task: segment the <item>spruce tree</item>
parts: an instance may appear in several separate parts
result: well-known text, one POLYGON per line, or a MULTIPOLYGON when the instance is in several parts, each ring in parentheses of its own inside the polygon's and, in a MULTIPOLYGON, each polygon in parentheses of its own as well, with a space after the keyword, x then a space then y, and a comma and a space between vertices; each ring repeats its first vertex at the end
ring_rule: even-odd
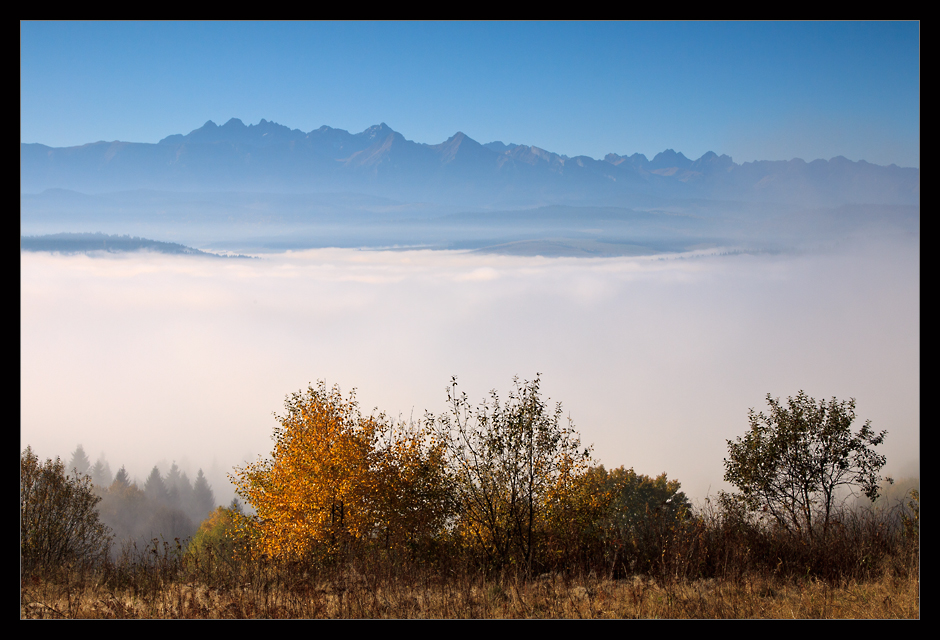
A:
POLYGON ((109 465, 102 455, 88 473, 91 477, 94 484, 99 487, 106 488, 112 483, 113 477, 109 465))
POLYGON ((186 504, 192 501, 193 486, 186 473, 182 471, 180 478, 178 487, 181 498, 184 504, 186 504))
POLYGON ((168 495, 168 505, 174 509, 183 509, 183 497, 180 490, 181 480, 181 473, 179 468, 174 461, 168 474, 165 483, 168 495))
POLYGON ((73 453, 67 469, 67 474, 71 475, 77 472, 79 476, 87 474, 91 467, 91 463, 84 450, 81 444, 78 444, 76 449, 73 453))
POLYGON ((111 485, 110 490, 115 491, 119 491, 128 488, 130 485, 129 477, 123 464, 121 468, 117 473, 111 485))
POLYGON ((161 476, 158 468, 155 465, 144 486, 144 491, 148 499, 158 505, 166 505, 169 498, 168 492, 165 484, 161 476))
POLYGON ((195 512, 197 516, 194 520, 201 521, 216 507, 214 495, 203 473, 202 469, 199 469, 193 490, 193 500, 195 512))
POLYGON ((200 522, 201 520, 198 510, 195 506, 194 491, 192 483, 184 471, 180 475, 178 489, 181 507, 194 523, 200 522))

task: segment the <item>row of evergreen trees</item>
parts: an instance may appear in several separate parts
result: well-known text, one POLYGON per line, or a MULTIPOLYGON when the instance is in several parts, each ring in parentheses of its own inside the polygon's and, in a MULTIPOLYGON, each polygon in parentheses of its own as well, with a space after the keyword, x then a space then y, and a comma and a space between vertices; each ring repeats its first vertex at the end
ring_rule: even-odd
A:
POLYGON ((93 466, 80 443, 73 453, 67 468, 70 474, 86 475, 90 477, 101 500, 99 507, 102 521, 111 528, 114 538, 114 551, 119 552, 132 544, 144 549, 155 538, 169 541, 178 537, 182 543, 194 535, 199 525, 216 507, 215 496, 203 472, 200 468, 194 483, 186 475, 174 462, 165 477, 155 465, 141 488, 133 482, 123 466, 114 475, 103 455, 93 466))

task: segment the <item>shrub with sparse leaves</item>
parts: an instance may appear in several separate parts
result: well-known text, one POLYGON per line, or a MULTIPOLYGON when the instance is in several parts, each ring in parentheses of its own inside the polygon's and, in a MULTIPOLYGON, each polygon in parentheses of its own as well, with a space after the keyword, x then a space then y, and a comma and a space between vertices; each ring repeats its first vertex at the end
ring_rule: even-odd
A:
POLYGON ((21 454, 20 502, 21 512, 21 562, 23 571, 44 571, 71 564, 94 563, 107 557, 110 540, 110 531, 100 520, 96 507, 100 499, 94 492, 91 478, 86 475, 66 476, 64 463, 58 458, 41 462, 28 446, 21 454))
POLYGON ((577 478, 585 472, 591 460, 590 447, 582 447, 578 433, 571 424, 563 424, 560 403, 552 410, 539 394, 540 380, 537 374, 534 380, 521 383, 517 377, 506 401, 502 403, 494 389, 487 400, 474 409, 465 394, 457 394, 455 377, 448 389, 450 411, 437 417, 428 415, 429 429, 436 430, 438 441, 445 444, 448 472, 454 480, 457 507, 456 534, 468 549, 494 567, 516 566, 530 572, 545 564, 553 554, 546 548, 563 546, 570 536, 558 535, 572 520, 572 502, 577 478))

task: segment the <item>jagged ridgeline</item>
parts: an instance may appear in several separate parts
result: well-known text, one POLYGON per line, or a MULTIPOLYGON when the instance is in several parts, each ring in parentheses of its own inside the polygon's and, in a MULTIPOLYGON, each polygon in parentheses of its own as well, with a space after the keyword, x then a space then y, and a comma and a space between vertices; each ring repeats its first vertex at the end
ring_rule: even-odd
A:
POLYGON ((463 206, 535 206, 553 203, 636 206, 640 201, 685 198, 731 201, 784 202, 815 206, 837 206, 844 203, 915 204, 919 203, 919 169, 884 166, 843 158, 735 163, 731 157, 709 151, 695 161, 669 148, 649 160, 645 155, 609 153, 603 160, 582 156, 570 157, 534 146, 496 141, 482 144, 461 132, 435 145, 413 142, 383 123, 356 134, 325 126, 307 133, 262 119, 257 125, 247 125, 235 117, 220 127, 211 121, 186 135, 173 134, 156 143, 98 142, 70 148, 54 148, 39 144, 21 143, 21 193, 37 193, 56 188, 95 193, 145 189, 180 191, 355 192, 413 202, 431 202, 463 206))
MULTIPOLYGON (((265 120, 250 126, 234 118, 220 127, 211 121, 189 133, 169 135, 158 143, 98 142, 67 148, 21 143, 21 233, 35 236, 67 230, 173 238, 201 249, 251 253, 328 247, 475 250, 502 254, 589 257, 629 256, 730 247, 774 251, 828 242, 861 232, 876 236, 918 233, 920 169, 878 165, 843 158, 735 163, 731 157, 709 151, 695 161, 670 148, 649 159, 644 154, 570 157, 533 146, 495 141, 481 144, 460 132, 438 145, 413 142, 383 123, 356 133, 324 126, 307 133, 265 120)), ((24 248, 59 252, 144 250, 195 255, 196 249, 137 238, 59 235, 24 241, 24 248)))

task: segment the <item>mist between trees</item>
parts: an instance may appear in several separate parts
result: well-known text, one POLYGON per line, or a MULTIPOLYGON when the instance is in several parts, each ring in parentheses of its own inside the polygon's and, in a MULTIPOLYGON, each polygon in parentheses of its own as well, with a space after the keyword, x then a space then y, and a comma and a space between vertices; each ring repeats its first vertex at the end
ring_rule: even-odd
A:
POLYGON ((784 404, 768 395, 770 416, 750 412, 750 430, 744 438, 729 442, 726 479, 738 490, 694 508, 675 479, 644 476, 622 466, 611 471, 598 464, 558 402, 553 408, 541 395, 539 375, 529 382, 516 379, 504 400, 496 391, 476 406, 459 390, 455 377, 448 388, 449 411, 403 424, 377 412, 363 416, 354 396, 322 382, 289 396, 275 426, 271 456, 233 470, 232 479, 249 510, 236 501, 218 509, 201 469, 194 483, 174 464, 165 476, 155 467, 141 488, 129 480, 123 467, 113 477, 104 459, 92 465, 79 445, 67 466, 59 460, 42 463, 28 447, 21 456, 21 556, 24 570, 48 569, 63 558, 92 564, 127 554, 130 548, 158 550, 151 541, 175 541, 177 570, 201 571, 212 582, 212 571, 237 572, 248 566, 272 565, 302 572, 375 561, 442 571, 510 572, 523 576, 576 571, 619 577, 639 573, 676 578, 704 577, 756 571, 837 579, 916 570, 919 556, 919 495, 915 487, 890 504, 858 499, 856 488, 874 501, 893 482, 877 475, 886 460, 873 450, 887 437, 867 423, 853 434, 854 401, 818 402, 802 393, 784 404), (79 522, 62 530, 79 538, 70 548, 49 552, 50 540, 69 537, 50 534, 50 522, 79 522))
POLYGON ((82 445, 78 444, 67 463, 61 463, 63 473, 74 479, 87 477, 89 489, 98 500, 96 507, 102 524, 110 530, 110 552, 114 558, 125 548, 146 548, 154 538, 169 540, 179 539, 185 542, 194 536, 200 524, 217 506, 215 495, 201 467, 193 480, 174 461, 166 474, 162 474, 156 464, 143 482, 132 480, 124 466, 114 473, 103 453, 92 465, 82 445))

